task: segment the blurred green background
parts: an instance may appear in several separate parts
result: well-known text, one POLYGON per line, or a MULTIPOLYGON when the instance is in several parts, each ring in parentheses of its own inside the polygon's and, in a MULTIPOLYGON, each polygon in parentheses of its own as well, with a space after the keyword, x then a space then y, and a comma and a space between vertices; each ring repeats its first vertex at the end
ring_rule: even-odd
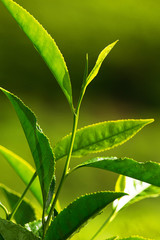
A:
MULTIPOLYGON (((91 70, 101 50, 107 45, 118 39, 118 43, 108 56, 101 68, 100 73, 88 88, 82 104, 79 127, 101 121, 131 118, 154 118, 155 122, 144 129, 131 140, 125 144, 117 148, 101 154, 101 156, 126 156, 141 161, 159 161, 160 157, 159 141, 160 137, 160 101, 159 97, 160 87, 160 10, 160 4, 158 0, 153 1, 117 0, 113 1, 103 0, 77 0, 59 1, 43 0, 21 1, 16 1, 22 5, 39 20, 53 37, 63 54, 68 66, 72 82, 74 98, 76 103, 82 80, 86 53, 89 53, 89 69, 91 70)), ((72 129, 72 117, 66 100, 58 85, 43 61, 30 42, 4 7, 0 3, 0 85, 18 95, 37 115, 40 125, 51 141, 52 145, 72 129)), ((101 239, 116 235, 122 236, 139 235, 156 239, 160 239, 159 223, 160 211, 160 202, 158 198, 138 203, 120 213, 118 218, 102 233, 101 239)), ((60 196, 61 204, 65 206, 76 197, 87 192, 93 192, 99 190, 114 190, 114 185, 118 175, 108 172, 91 169, 84 169, 76 172, 68 179, 60 196)), ((0 94, 0 144, 15 152, 34 165, 29 149, 22 130, 14 111, 4 96, 0 94)), ((25 187, 3 158, 0 158, 0 182, 4 183, 21 193, 25 187)), ((89 239, 104 220, 109 213, 109 207, 105 212, 87 225, 79 234, 79 239, 89 239)), ((57 163, 57 173, 61 173, 64 160, 57 163)), ((73 166, 83 160, 73 158, 73 166)), ((31 194, 27 196, 33 200, 31 194)))

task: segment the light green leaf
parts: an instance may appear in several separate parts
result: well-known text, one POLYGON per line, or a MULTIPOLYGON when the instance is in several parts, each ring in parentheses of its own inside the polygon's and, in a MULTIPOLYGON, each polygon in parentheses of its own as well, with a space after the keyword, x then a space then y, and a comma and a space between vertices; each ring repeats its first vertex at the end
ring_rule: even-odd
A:
MULTIPOLYGON (((35 172, 35 170, 30 164, 20 157, 11 151, 4 147, 0 145, 0 152, 3 156, 13 168, 18 175, 23 181, 27 186, 30 181, 35 172)), ((43 203, 41 191, 39 180, 37 177, 32 184, 30 188, 30 189, 32 193, 38 201, 42 207, 43 205, 43 203)))
POLYGON ((1 0, 1 1, 5 6, 8 10, 31 41, 44 60, 55 77, 57 81, 65 95, 71 107, 72 108, 73 108, 72 101, 72 91, 70 79, 68 70, 66 64, 62 55, 55 42, 52 38, 39 22, 30 14, 23 8, 12 0, 1 0))
POLYGON ((152 240, 150 239, 137 236, 133 236, 131 237, 121 238, 115 239, 118 240, 152 240))
POLYGON ((146 198, 155 197, 156 197, 160 196, 160 187, 157 187, 141 181, 128 177, 120 175, 118 179, 116 184, 115 191, 119 191, 127 193, 128 195, 121 198, 121 199, 113 201, 113 208, 114 208, 116 212, 118 212, 125 207, 127 207, 136 202, 142 200, 146 198))
MULTIPOLYGON (((77 130, 72 153, 74 157, 79 157, 92 153, 94 153, 108 150, 122 144, 127 141, 131 138, 146 125, 154 121, 153 119, 148 119, 144 120, 140 119, 141 120, 125 120, 111 121, 103 122, 96 124, 90 125, 78 130, 77 130)), ((60 140, 55 146, 53 151, 54 151, 56 159, 57 160, 67 155, 69 150, 69 146, 71 137, 71 134, 70 134, 60 140)))
POLYGON ((46 240, 62 240, 66 239, 71 236, 74 232, 79 230, 85 224, 86 224, 89 219, 94 217, 97 214, 102 211, 102 209, 117 198, 122 197, 124 193, 108 192, 97 192, 99 193, 95 193, 83 196, 73 202, 58 215, 57 216, 51 224, 46 234, 45 239, 46 240))
POLYGON ((5 220, 0 218, 0 233, 5 240, 37 240, 41 238, 36 237, 33 233, 27 230, 23 227, 19 225, 13 223, 13 222, 5 220))
MULTIPOLYGON (((14 216, 15 221, 19 224, 22 225, 26 224, 28 222, 36 220, 38 216, 37 213, 40 216, 39 210, 34 206, 33 205, 30 201, 24 198, 21 204, 16 212, 14 216)), ((4 195, 10 207, 10 211, 12 211, 13 210, 21 195, 18 193, 10 189, 4 185, 2 184, 0 184, 0 191, 1 195, 4 195)))
POLYGON ((41 219, 36 221, 30 222, 24 225, 26 226, 24 226, 28 231, 32 231, 32 233, 34 233, 37 237, 41 237, 42 235, 39 230, 42 228, 42 220, 41 219))
POLYGON ((54 174, 55 170, 55 162, 51 147, 48 139, 44 134, 42 130, 38 124, 35 116, 31 110, 16 96, 2 88, 0 88, 5 95, 7 96, 14 108, 17 114, 20 121, 26 137, 36 166, 36 170, 38 174, 42 192, 43 200, 43 207, 44 211, 46 210, 51 200, 49 197, 53 195, 55 184, 55 178, 54 174))
POLYGON ((159 163, 148 161, 150 162, 138 162, 132 159, 127 158, 107 157, 98 157, 87 161, 79 165, 72 170, 72 171, 82 167, 92 167, 111 171, 120 174, 137 179, 144 182, 152 184, 156 186, 160 187, 160 165, 159 163))
POLYGON ((106 48, 102 50, 98 57, 98 58, 94 67, 90 73, 86 80, 86 86, 96 77, 98 73, 101 66, 101 65, 106 57, 118 41, 116 41, 114 42, 106 47, 106 48))

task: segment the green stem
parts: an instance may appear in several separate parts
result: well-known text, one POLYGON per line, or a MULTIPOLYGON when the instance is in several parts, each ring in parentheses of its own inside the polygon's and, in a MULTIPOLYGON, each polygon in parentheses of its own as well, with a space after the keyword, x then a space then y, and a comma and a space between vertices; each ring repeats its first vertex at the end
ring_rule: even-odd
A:
POLYGON ((94 240, 101 232, 104 228, 105 227, 114 219, 117 213, 114 209, 109 216, 98 230, 91 239, 92 240, 94 240))
POLYGON ((6 207, 0 202, 0 206, 4 211, 6 215, 6 219, 8 219, 9 213, 6 207))
POLYGON ((11 213, 8 215, 7 219, 10 220, 11 220, 18 209, 23 200, 24 197, 31 185, 37 176, 37 172, 35 172, 29 183, 21 196, 15 206, 11 213))
POLYGON ((77 126, 78 126, 79 114, 80 107, 86 88, 82 88, 80 96, 76 110, 74 113, 73 124, 73 126, 71 138, 69 150, 66 161, 62 176, 56 193, 50 211, 46 222, 44 227, 43 234, 43 239, 49 226, 53 215, 55 206, 60 192, 65 179, 69 173, 69 169, 70 161, 72 153, 74 142, 76 134, 77 126))

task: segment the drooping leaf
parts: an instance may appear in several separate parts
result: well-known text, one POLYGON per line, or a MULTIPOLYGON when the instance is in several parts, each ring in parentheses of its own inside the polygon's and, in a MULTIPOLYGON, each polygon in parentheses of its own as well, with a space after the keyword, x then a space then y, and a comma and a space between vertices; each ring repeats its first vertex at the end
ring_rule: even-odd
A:
POLYGON ((38 237, 42 237, 42 233, 41 235, 39 230, 42 228, 42 220, 41 219, 36 221, 30 222, 24 225, 26 226, 24 226, 28 231, 32 231, 32 233, 33 233, 38 237))
MULTIPOLYGON (((14 216, 15 221, 19 224, 22 225, 26 224, 28 222, 36 220, 38 216, 37 214, 40 214, 38 209, 36 209, 36 208, 30 201, 25 198, 24 198, 21 204, 17 210, 14 216)), ((5 186, 6 185, 0 184, 0 192, 6 199, 10 207, 10 211, 12 211, 13 210, 21 195, 5 186)))
MULTIPOLYGON (((108 150, 122 144, 128 140, 132 137, 146 125, 154 121, 152 120, 154 119, 148 119, 144 120, 127 120, 111 121, 103 122, 96 124, 90 125, 78 130, 76 133, 76 135, 73 148, 73 153, 72 151, 73 156, 78 157, 84 156, 84 155, 108 150)), ((56 159, 57 160, 67 155, 69 148, 70 141, 71 137, 71 134, 70 134, 60 140, 55 146, 53 151, 54 151, 56 159)))
POLYGON ((79 230, 82 226, 84 226, 90 218, 92 218, 101 211, 106 206, 110 203, 117 198, 122 197, 124 193, 108 192, 99 192, 92 194, 83 196, 73 202, 58 215, 57 216, 51 224, 46 234, 45 239, 46 240, 62 240, 66 239, 71 236, 74 232, 79 230))
POLYGON ((62 55, 54 40, 52 38, 39 22, 30 14, 23 8, 12 0, 1 0, 1 1, 5 6, 16 21, 31 41, 44 60, 55 77, 57 81, 65 95, 71 107, 72 108, 73 108, 72 103, 72 91, 70 79, 68 70, 66 64, 62 55))
POLYGON ((94 67, 90 73, 86 80, 86 86, 96 77, 98 73, 101 66, 101 65, 106 57, 115 45, 118 42, 116 41, 114 42, 106 47, 106 48, 102 50, 98 57, 98 58, 94 67))
POLYGON ((75 170, 82 167, 92 167, 110 171, 120 174, 137 179, 144 182, 152 184, 156 186, 160 187, 160 164, 155 162, 150 161, 148 162, 138 162, 132 159, 127 158, 107 157, 98 157, 87 161, 81 164, 74 168, 74 170, 75 170))
MULTIPOLYGON (((0 145, 0 152, 3 156, 13 168, 18 175, 27 186, 35 172, 35 170, 30 164, 20 157, 11 151, 4 147, 0 145)), ((32 184, 30 188, 30 189, 32 193, 38 201, 42 207, 43 205, 43 203, 41 190, 38 177, 36 178, 32 184)))
POLYGON ((27 230, 23 227, 19 225, 13 223, 13 222, 5 220, 0 218, 0 233, 2 237, 6 240, 36 240, 40 239, 31 232, 27 230))
POLYGON ((54 174, 55 168, 55 161, 50 144, 48 139, 44 134, 42 130, 38 124, 35 116, 33 113, 19 98, 8 91, 2 88, 0 88, 1 91, 7 96, 14 108, 17 114, 23 129, 30 148, 36 167, 36 170, 38 174, 42 192, 43 200, 43 206, 44 212, 48 206, 51 199, 48 198, 53 195, 55 183, 55 178, 54 174), (52 192, 50 190, 51 188, 52 192))
POLYGON ((146 198, 155 197, 156 197, 160 196, 160 187, 157 187, 141 181, 128 177, 120 175, 118 179, 116 184, 115 191, 119 191, 127 193, 128 195, 125 196, 118 200, 118 199, 113 202, 113 208, 114 208, 116 212, 118 212, 125 207, 127 207, 136 202, 142 200, 146 198))

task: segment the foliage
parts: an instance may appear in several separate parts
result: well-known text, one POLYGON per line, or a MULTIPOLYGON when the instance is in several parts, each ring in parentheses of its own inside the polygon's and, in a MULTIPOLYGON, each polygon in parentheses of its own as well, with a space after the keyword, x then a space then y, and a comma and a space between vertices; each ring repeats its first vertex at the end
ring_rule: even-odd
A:
MULTIPOLYGON (((3 156, 13 168, 26 185, 26 188, 22 195, 18 194, 4 186, 0 184, 0 190, 5 196, 10 206, 9 210, 0 202, 0 207, 5 211, 6 219, 0 219, 0 238, 8 240, 13 239, 42 239, 49 240, 53 239, 62 240, 69 238, 91 219, 101 212, 109 203, 113 202, 113 212, 98 231, 91 239, 95 239, 107 223, 111 222, 115 218, 119 211, 135 202, 148 197, 156 197, 160 195, 160 181, 158 177, 160 173, 160 165, 156 163, 152 162, 141 163, 128 158, 104 157, 96 157, 82 163, 70 170, 70 165, 71 157, 82 157, 89 154, 101 152, 118 146, 126 142, 142 129, 146 125, 151 123, 154 119, 148 119, 109 121, 91 125, 77 130, 81 103, 87 87, 97 75, 101 65, 108 54, 115 45, 117 41, 106 47, 100 54, 92 71, 88 75, 88 54, 86 57, 86 62, 85 71, 78 103, 75 109, 72 96, 72 89, 68 70, 63 57, 55 42, 52 38, 37 20, 24 9, 12 0, 0 0, 5 6, 31 41, 50 69, 65 95, 68 101, 73 117, 73 128, 72 132, 63 138, 52 148, 47 137, 41 129, 33 112, 16 96, 10 92, 0 87, 0 89, 6 96, 12 105, 16 112, 28 142, 35 164, 36 169, 34 169, 23 159, 4 147, 0 145, 0 152, 3 156), (76 199, 65 208, 61 210, 58 200, 61 189, 66 178, 69 174, 82 167, 92 167, 111 171, 122 174, 117 181, 115 192, 106 191, 87 194, 76 199), (55 167, 56 161, 64 157, 67 157, 60 182, 56 190, 56 178, 55 167), (24 197, 29 188, 41 206, 36 207, 24 197)), ((141 237, 128 237, 122 239, 141 239, 141 237)), ((122 238, 114 237, 110 239, 120 239, 122 238)))

